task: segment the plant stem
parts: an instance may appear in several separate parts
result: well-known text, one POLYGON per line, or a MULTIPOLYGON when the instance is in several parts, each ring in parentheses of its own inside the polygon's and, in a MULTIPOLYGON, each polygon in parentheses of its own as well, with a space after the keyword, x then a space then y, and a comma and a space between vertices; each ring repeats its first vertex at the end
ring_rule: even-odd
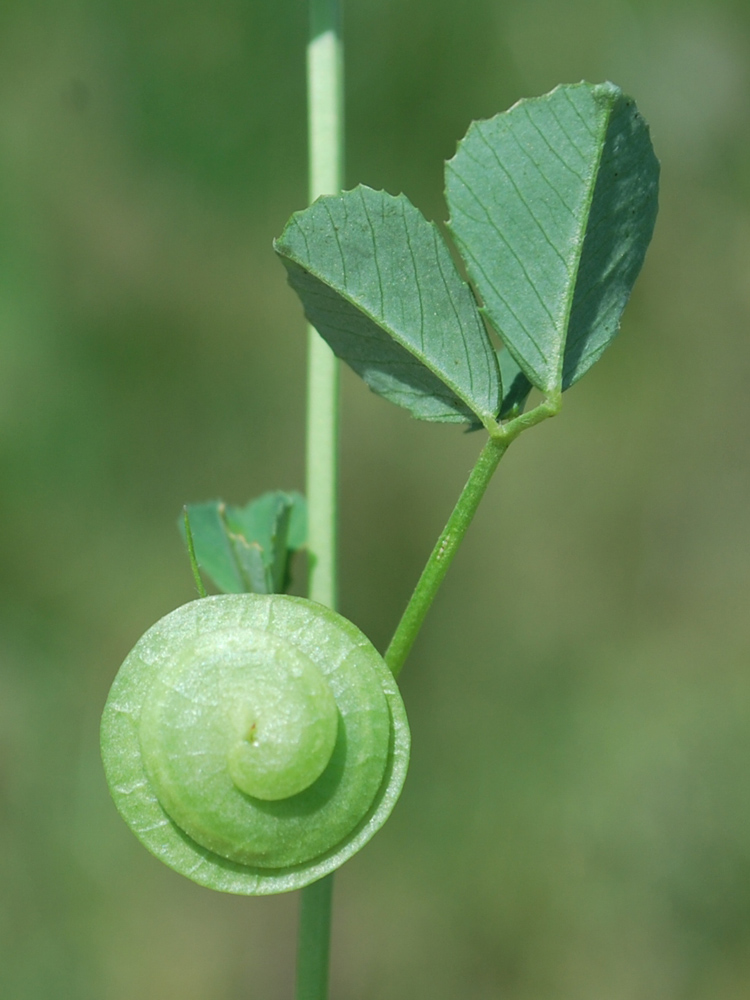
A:
MULTIPOLYGON (((307 460, 308 546, 310 558, 309 597, 334 608, 337 596, 336 575, 337 449, 339 378, 339 366, 334 354, 312 326, 308 332, 307 460)), ((340 6, 338 0, 310 0, 310 39, 307 52, 308 66, 309 197, 311 202, 322 194, 339 194, 342 184, 343 146, 343 62, 340 23, 340 6)))
POLYGON ((394 676, 398 676, 417 636, 432 603, 495 471, 512 438, 504 435, 490 437, 484 447, 454 508, 452 513, 431 554, 399 623, 384 657, 394 676))
MULTIPOLYGON (((337 462, 339 367, 334 354, 313 328, 308 329, 308 379, 306 455, 306 490, 308 505, 309 597, 332 608, 337 604, 336 543, 337 504, 337 462)), ((339 193, 342 187, 343 167, 343 56, 340 0, 310 0, 310 32, 307 53, 309 171, 309 196, 311 202, 321 195, 339 193)), ((329 876, 301 890, 297 975, 297 1000, 323 1000, 327 998, 333 875, 329 876)))
POLYGON ((491 423, 487 426, 490 436, 479 457, 444 529, 434 547, 384 656, 385 661, 396 678, 399 674, 459 546, 473 518, 495 470, 508 447, 523 431, 557 414, 562 406, 562 395, 555 391, 532 410, 522 414, 505 424, 491 423))
POLYGON ((299 934, 298 943, 298 971, 296 1000, 320 1000, 327 997, 333 877, 327 876, 302 890, 301 897, 299 934))

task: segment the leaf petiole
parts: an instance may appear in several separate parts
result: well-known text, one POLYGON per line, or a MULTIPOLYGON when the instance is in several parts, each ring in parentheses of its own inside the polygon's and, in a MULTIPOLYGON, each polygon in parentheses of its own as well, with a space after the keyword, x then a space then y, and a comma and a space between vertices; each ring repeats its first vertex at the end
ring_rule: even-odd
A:
POLYGON ((448 520, 433 549, 384 656, 386 662, 395 677, 399 675, 459 546, 465 535, 499 462, 512 442, 524 430, 558 413, 561 407, 562 396, 558 393, 547 398, 535 408, 504 424, 495 424, 489 429, 490 435, 448 520))
POLYGON ((490 435, 504 440, 509 444, 525 430, 559 413, 562 406, 562 394, 558 392, 548 396, 540 404, 529 411, 518 416, 504 424, 497 424, 496 427, 490 429, 490 435))

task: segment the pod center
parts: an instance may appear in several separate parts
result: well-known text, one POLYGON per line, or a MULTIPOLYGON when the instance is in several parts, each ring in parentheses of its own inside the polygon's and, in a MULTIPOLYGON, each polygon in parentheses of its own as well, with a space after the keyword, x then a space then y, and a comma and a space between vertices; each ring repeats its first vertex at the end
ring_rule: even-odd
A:
POLYGON ((177 821, 177 814, 208 811, 222 813, 229 787, 262 800, 279 800, 298 794, 318 779, 330 761, 338 735, 339 713, 331 688, 321 670, 302 651, 284 639, 261 630, 228 630, 204 636, 181 648, 151 686, 141 714, 140 737, 144 763, 162 805, 177 821))
POLYGON ((259 799, 276 800, 290 797, 309 787, 324 771, 332 755, 338 731, 338 712, 330 687, 321 672, 307 657, 295 650, 295 656, 279 662, 256 664, 247 673, 242 693, 230 712, 234 737, 227 754, 228 770, 233 782, 242 791, 259 799))

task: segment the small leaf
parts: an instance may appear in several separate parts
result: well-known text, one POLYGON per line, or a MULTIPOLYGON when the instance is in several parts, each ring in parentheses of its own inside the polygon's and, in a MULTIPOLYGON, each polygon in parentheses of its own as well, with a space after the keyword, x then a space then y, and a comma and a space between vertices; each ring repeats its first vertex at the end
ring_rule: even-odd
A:
POLYGON ((257 542, 267 554, 270 550, 276 521, 281 510, 291 506, 293 501, 284 491, 273 491, 256 498, 243 507, 227 505, 225 512, 226 521, 230 531, 242 537, 248 542, 257 542))
POLYGON ((243 536, 229 533, 229 537, 235 557, 242 575, 244 587, 244 592, 263 594, 273 593, 271 576, 263 550, 257 542, 248 543, 243 536))
POLYGON ((293 552, 303 548, 307 542, 307 502, 303 495, 295 491, 290 491, 285 494, 292 502, 287 540, 288 548, 293 552))
POLYGON ((420 419, 477 424, 497 416, 501 392, 497 361, 470 289, 463 281, 436 226, 428 222, 403 194, 396 197, 361 186, 340 196, 321 197, 309 208, 293 215, 275 246, 288 271, 290 283, 302 300, 306 316, 339 357, 346 361, 376 393, 407 408, 420 419))
POLYGON ((228 507, 226 515, 230 528, 248 540, 252 539, 261 546, 267 575, 266 591, 257 590, 255 586, 251 588, 254 592, 283 593, 289 585, 289 571, 291 554, 304 545, 306 538, 306 503, 301 494, 278 491, 265 494, 250 503, 245 508, 228 507))
MULTIPOLYGON (((241 593, 246 591, 245 583, 227 529, 223 514, 225 505, 221 500, 186 505, 192 533, 196 558, 200 567, 213 581, 222 593, 241 593)), ((185 537, 183 518, 178 522, 184 541, 185 537)))
MULTIPOLYGON (((228 505, 219 500, 187 506, 198 563, 223 593, 282 593, 289 585, 291 555, 306 543, 306 501, 300 493, 276 491, 265 494, 242 507, 228 505)), ((184 525, 181 521, 180 526, 184 539, 184 525)))
POLYGON ((282 593, 286 588, 286 582, 288 559, 289 554, 288 539, 292 507, 286 505, 278 511, 273 528, 269 553, 269 567, 273 592, 282 593))
POLYGON ((506 348, 498 352, 498 359, 503 389, 503 398, 499 415, 501 419, 511 419, 523 413, 528 396, 532 388, 532 384, 521 370, 511 353, 506 348))
POLYGON ((633 102, 613 84, 560 86, 543 97, 522 101, 491 120, 473 123, 453 159, 446 164, 446 196, 451 214, 450 227, 484 306, 484 313, 531 382, 546 393, 568 388, 599 358, 617 332, 622 312, 644 259, 656 218, 659 166, 652 148, 647 126, 633 102))

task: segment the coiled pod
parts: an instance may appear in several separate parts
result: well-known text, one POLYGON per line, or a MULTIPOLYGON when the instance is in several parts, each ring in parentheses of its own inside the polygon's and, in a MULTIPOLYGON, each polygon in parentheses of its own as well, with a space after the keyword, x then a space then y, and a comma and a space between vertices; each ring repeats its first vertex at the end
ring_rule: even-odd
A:
POLYGON ((144 845, 169 866, 204 886, 235 893, 264 894, 297 889, 334 870, 360 849, 386 820, 402 788, 408 763, 410 730, 395 681, 378 652, 356 626, 328 608, 305 599, 280 595, 232 594, 199 599, 168 614, 147 631, 124 661, 110 692, 102 720, 102 754, 110 790, 118 810, 144 845))

